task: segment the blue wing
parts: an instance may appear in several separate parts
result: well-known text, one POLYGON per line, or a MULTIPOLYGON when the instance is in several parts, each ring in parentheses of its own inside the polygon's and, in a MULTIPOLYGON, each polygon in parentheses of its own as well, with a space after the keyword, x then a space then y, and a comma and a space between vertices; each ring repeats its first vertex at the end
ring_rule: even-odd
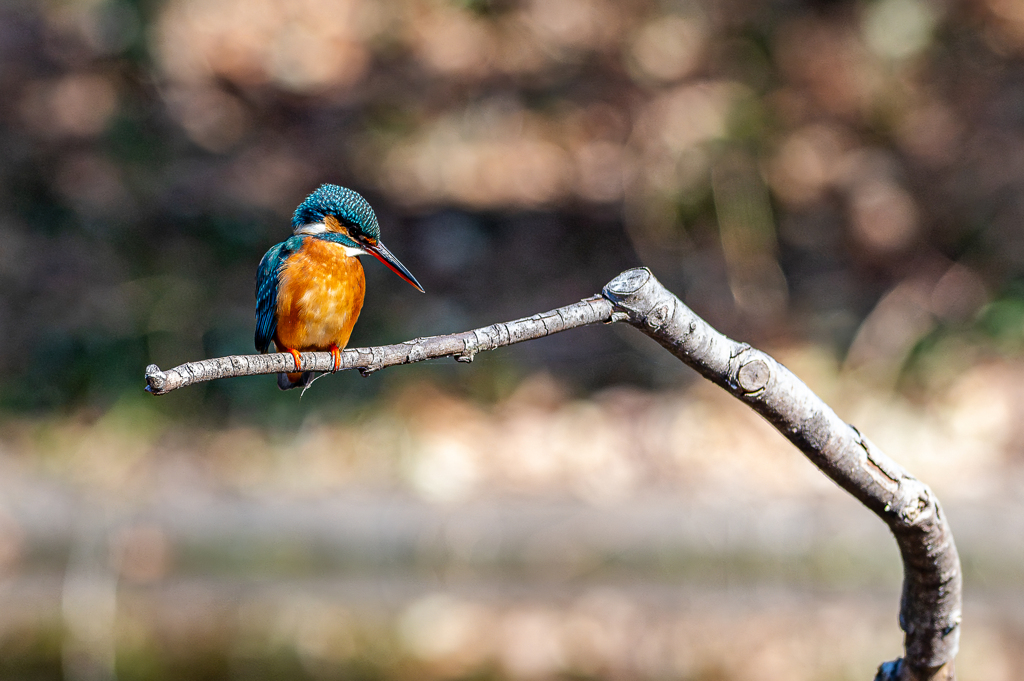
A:
POLYGON ((291 237, 287 241, 277 244, 266 253, 259 264, 256 277, 256 309, 255 313, 256 325, 254 340, 256 350, 266 354, 276 331, 277 321, 276 312, 280 273, 288 258, 301 247, 302 237, 291 237))

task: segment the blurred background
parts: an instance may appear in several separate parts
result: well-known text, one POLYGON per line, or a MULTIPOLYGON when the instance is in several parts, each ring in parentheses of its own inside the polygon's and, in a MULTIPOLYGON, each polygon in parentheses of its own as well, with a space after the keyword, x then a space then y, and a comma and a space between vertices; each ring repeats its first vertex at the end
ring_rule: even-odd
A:
POLYGON ((588 328, 479 356, 471 366, 446 361, 322 379, 305 396, 277 391, 273 376, 218 381, 156 399, 144 394, 143 367, 252 351, 254 273, 262 253, 288 235, 291 210, 322 181, 358 189, 376 208, 386 243, 427 288, 422 296, 373 261, 367 262, 368 296, 352 345, 373 345, 462 330, 545 311, 593 294, 623 269, 643 264, 719 330, 774 353, 849 421, 939 492, 964 558, 966 589, 960 679, 1011 680, 1024 665, 1024 2, 1002 0, 7 0, 0 4, 0 472, 0 679, 245 679, 866 679, 903 649, 896 618, 901 570, 895 545, 882 524, 835 487, 767 425, 631 328, 588 328))

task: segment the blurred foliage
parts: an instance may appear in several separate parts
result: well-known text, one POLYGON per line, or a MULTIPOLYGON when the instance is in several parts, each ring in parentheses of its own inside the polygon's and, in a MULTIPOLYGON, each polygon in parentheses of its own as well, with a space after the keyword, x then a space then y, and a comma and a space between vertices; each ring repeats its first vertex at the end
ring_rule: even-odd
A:
POLYGON ((1001 346, 1015 354, 1019 353, 1024 342, 1024 282, 1014 281, 1007 289, 1004 294, 985 307, 978 319, 978 327, 1001 346))
MULTIPOLYGON (((253 273, 264 250, 287 235, 290 210, 320 181, 342 183, 365 193, 379 212, 386 242, 424 283, 429 294, 419 297, 375 263, 368 263, 369 297, 352 343, 369 345, 458 330, 546 310, 590 294, 625 267, 644 264, 721 330, 760 343, 814 342, 888 383, 946 333, 1018 353, 1024 305, 1024 77, 1024 18, 1014 0, 673 1, 635 0, 302 0, 21 0, 0 7, 0 327, 8 349, 0 360, 0 409, 10 413, 105 409, 126 392, 141 391, 143 366, 251 351, 253 273)), ((546 369, 580 391, 626 382, 649 386, 677 383, 686 373, 656 361, 632 335, 598 330, 538 342, 479 359, 471 369, 440 364, 364 381, 349 375, 322 382, 301 402, 278 394, 271 379, 226 381, 163 399, 165 412, 200 419, 295 419, 318 409, 337 414, 424 375, 480 400, 506 397, 523 375, 546 369)))

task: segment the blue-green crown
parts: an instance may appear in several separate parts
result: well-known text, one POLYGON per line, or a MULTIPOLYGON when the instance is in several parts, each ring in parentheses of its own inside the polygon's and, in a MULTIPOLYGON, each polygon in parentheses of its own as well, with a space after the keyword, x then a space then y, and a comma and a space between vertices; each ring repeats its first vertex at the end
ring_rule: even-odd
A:
POLYGON ((379 226, 374 212, 368 202, 359 194, 352 190, 332 184, 323 184, 307 197, 296 209, 292 221, 292 228, 296 229, 304 225, 323 222, 325 216, 332 215, 346 226, 374 239, 379 238, 379 226))

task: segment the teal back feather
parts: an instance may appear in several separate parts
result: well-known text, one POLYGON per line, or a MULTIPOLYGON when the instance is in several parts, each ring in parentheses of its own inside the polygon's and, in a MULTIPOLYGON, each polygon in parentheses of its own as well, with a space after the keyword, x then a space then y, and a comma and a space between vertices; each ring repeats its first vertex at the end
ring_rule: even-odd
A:
POLYGON ((304 236, 292 236, 287 240, 272 247, 263 257, 258 268, 256 278, 256 327, 254 341, 256 350, 261 353, 267 353, 276 331, 277 322, 276 309, 281 271, 288 258, 301 248, 304 236))

